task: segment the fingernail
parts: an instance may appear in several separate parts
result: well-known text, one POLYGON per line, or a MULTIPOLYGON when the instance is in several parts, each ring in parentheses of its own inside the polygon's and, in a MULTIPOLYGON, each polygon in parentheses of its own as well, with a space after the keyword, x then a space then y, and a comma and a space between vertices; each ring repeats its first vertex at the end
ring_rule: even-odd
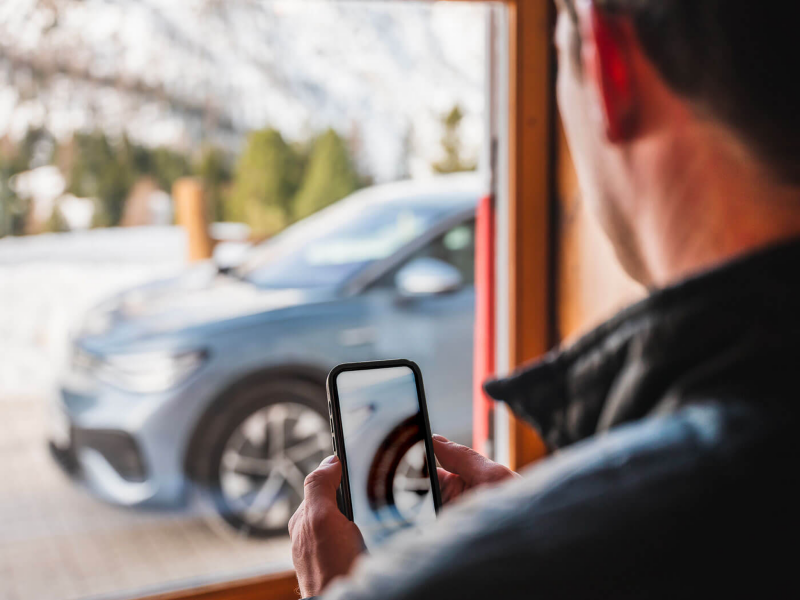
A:
POLYGON ((338 457, 336 455, 332 455, 327 457, 322 461, 322 462, 320 466, 326 466, 334 464, 338 461, 338 457))
POLYGON ((434 434, 433 436, 432 434, 432 439, 442 442, 449 442, 449 440, 443 436, 438 434, 434 434))

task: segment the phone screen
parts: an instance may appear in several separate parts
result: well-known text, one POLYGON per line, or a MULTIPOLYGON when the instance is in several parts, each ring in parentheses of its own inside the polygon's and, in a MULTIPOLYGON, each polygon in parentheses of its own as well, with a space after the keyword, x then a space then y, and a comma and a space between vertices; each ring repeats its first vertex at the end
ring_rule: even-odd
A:
POLYGON ((415 528, 419 530, 436 519, 436 514, 424 438, 425 426, 418 396, 414 370, 406 366, 340 372, 336 378, 354 522, 361 530, 368 548, 374 548, 399 531, 415 528))

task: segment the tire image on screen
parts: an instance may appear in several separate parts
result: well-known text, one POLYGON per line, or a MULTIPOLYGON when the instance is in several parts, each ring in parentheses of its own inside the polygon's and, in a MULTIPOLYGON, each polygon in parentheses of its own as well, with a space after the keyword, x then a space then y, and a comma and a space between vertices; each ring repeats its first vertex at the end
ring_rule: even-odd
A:
POLYGON ((418 416, 414 415, 397 426, 384 440, 378 449, 370 467, 367 482, 367 496, 370 507, 378 519, 384 523, 388 530, 405 528, 413 522, 415 517, 429 499, 430 489, 430 478, 424 442, 418 416))

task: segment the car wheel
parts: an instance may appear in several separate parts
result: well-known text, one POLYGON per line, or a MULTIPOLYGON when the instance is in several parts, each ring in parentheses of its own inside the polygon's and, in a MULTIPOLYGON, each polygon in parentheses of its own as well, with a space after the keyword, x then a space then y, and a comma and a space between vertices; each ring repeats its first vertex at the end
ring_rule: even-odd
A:
POLYGON ((211 503, 218 517, 240 535, 259 537, 286 534, 289 519, 302 501, 304 479, 332 450, 325 391, 310 383, 299 381, 257 383, 234 393, 216 406, 221 412, 206 420, 208 426, 194 447, 201 465, 195 466, 204 499, 211 503))

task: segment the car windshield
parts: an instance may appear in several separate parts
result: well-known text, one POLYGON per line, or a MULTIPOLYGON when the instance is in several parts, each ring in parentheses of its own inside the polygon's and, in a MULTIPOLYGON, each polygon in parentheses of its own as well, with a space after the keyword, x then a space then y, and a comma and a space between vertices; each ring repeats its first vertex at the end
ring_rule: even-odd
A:
POLYGON ((422 200, 412 201, 407 199, 381 202, 366 202, 361 197, 352 197, 299 222, 271 240, 258 247, 237 274, 244 279, 264 288, 300 288, 323 287, 334 285, 348 278, 370 263, 388 257, 429 228, 443 212, 443 208, 422 200))

